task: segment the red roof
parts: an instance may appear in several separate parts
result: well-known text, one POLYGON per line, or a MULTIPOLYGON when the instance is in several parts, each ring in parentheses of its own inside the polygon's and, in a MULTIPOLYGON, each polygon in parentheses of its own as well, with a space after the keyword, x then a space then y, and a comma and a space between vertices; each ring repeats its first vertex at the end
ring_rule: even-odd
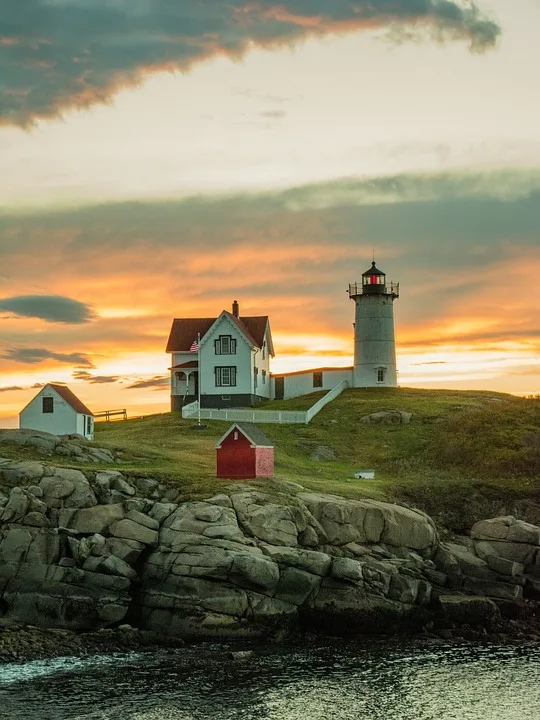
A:
POLYGON ((184 363, 173 366, 168 369, 192 368, 194 368, 198 367, 198 361, 191 361, 184 363))
POLYGON ((50 387, 56 391, 68 405, 70 405, 77 413, 92 416, 94 415, 76 396, 67 386, 50 383, 47 383, 46 387, 50 387))
MULTIPOLYGON (((216 320, 216 318, 174 318, 167 346, 166 352, 188 352, 193 341, 197 339, 199 332, 202 339, 216 320)), ((233 322, 246 337, 248 341, 257 347, 262 348, 268 323, 268 316, 237 317, 228 312, 224 311, 229 319, 233 322)), ((269 352, 273 353, 273 348, 269 347, 269 352)))

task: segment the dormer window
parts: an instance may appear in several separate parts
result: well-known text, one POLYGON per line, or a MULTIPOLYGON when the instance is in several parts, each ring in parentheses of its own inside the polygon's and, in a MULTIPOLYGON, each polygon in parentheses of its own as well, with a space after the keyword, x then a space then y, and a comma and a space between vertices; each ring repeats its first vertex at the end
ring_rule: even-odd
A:
POLYGON ((236 354, 236 339, 229 335, 220 335, 219 338, 214 341, 216 355, 225 355, 236 354))

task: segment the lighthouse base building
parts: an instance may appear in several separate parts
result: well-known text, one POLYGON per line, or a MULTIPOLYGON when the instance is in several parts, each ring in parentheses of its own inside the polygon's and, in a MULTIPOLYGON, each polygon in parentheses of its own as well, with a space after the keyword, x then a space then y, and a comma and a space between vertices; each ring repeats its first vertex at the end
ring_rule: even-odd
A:
POLYGON ((355 302, 354 343, 354 366, 339 368, 331 367, 277 374, 270 373, 269 359, 275 355, 268 316, 241 316, 238 301, 233 301, 232 312, 223 310, 217 318, 174 318, 166 350, 172 355, 171 374, 171 410, 181 410, 183 406, 197 400, 205 408, 251 407, 266 399, 287 399, 309 394, 318 390, 329 391, 344 380, 354 388, 397 387, 397 369, 393 303, 399 296, 399 284, 392 282, 387 284, 385 275, 373 262, 360 281, 348 286, 349 298, 355 302))

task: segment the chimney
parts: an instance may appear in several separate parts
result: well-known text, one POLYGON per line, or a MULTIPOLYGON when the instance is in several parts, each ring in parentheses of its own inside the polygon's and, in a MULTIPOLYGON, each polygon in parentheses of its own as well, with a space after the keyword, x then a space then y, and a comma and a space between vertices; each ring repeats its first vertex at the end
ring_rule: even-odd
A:
POLYGON ((237 301, 235 300, 234 299, 232 306, 232 313, 234 316, 238 318, 239 316, 239 305, 237 301))

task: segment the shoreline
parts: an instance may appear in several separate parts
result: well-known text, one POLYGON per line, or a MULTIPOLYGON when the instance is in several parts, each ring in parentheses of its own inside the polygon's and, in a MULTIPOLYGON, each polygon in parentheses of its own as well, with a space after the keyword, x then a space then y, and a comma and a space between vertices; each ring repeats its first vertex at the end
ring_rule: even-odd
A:
POLYGON ((84 632, 50 628, 42 628, 11 621, 0 630, 0 666, 16 663, 21 664, 34 661, 43 661, 66 657, 89 658, 101 655, 128 654, 135 652, 156 652, 163 650, 216 646, 222 647, 231 660, 240 660, 255 654, 260 647, 289 647, 299 644, 343 643, 348 644, 357 640, 360 646, 365 639, 379 644, 409 641, 428 645, 446 643, 481 645, 485 643, 505 645, 521 644, 540 645, 540 623, 529 624, 513 620, 491 630, 467 626, 435 627, 418 632, 405 629, 402 633, 382 634, 357 634, 353 636, 328 635, 300 630, 270 637, 253 639, 225 637, 213 640, 206 638, 186 640, 124 625, 114 629, 84 632))

